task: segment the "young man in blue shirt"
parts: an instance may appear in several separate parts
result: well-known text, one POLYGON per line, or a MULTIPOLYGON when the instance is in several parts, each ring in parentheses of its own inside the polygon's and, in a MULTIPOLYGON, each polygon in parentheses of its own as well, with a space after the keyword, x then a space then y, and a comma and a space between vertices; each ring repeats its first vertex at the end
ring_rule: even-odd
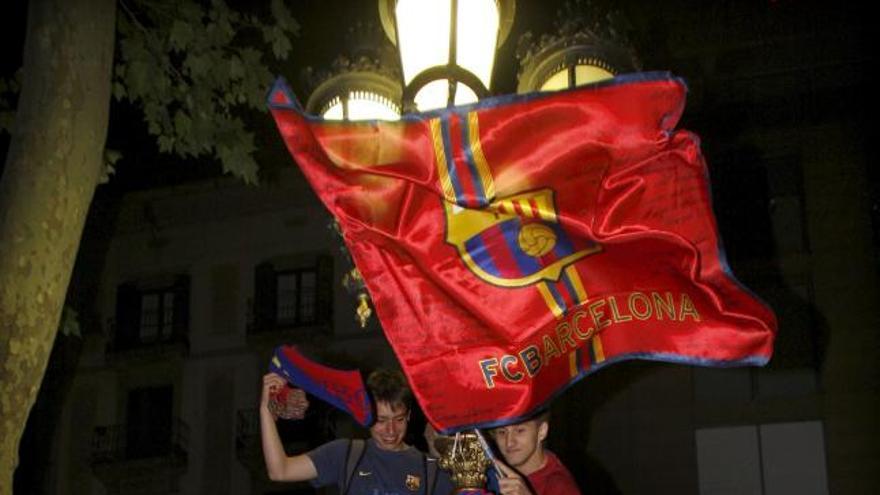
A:
MULTIPOLYGON (((285 453, 275 424, 276 418, 269 408, 269 398, 287 384, 278 374, 270 373, 264 376, 260 409, 261 431, 264 456, 269 476, 273 481, 310 481, 315 487, 336 484, 344 495, 348 493, 362 495, 432 495, 447 495, 453 488, 447 473, 438 469, 418 450, 404 442, 410 416, 412 395, 404 377, 400 372, 381 370, 368 376, 367 385, 376 408, 374 424, 369 428, 370 435, 351 470, 350 450, 356 441, 345 439, 334 440, 304 454, 289 456, 285 453)), ((308 405, 304 392, 294 389, 292 403, 295 417, 302 418, 308 405)))

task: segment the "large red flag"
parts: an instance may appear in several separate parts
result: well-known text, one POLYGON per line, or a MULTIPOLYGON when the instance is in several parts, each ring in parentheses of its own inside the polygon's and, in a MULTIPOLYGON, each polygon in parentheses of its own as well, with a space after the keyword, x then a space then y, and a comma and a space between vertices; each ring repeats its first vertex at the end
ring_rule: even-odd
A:
POLYGON ((366 283, 383 328, 430 422, 442 432, 507 423, 531 413, 576 380, 610 363, 635 358, 713 366, 762 365, 770 358, 776 325, 773 313, 734 279, 724 260, 710 204, 707 172, 696 135, 675 129, 685 104, 685 83, 667 74, 651 73, 620 77, 603 84, 557 93, 502 97, 389 122, 331 122, 305 116, 282 81, 271 90, 269 104, 284 141, 321 200, 341 224, 345 241, 366 283))

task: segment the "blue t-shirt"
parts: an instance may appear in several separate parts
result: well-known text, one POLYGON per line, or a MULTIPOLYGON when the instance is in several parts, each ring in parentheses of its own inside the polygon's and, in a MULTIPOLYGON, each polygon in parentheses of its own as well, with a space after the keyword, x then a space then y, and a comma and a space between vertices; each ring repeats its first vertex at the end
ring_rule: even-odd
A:
MULTIPOLYGON (((378 448, 371 438, 366 443, 364 453, 351 478, 348 495, 426 495, 427 463, 424 454, 412 447, 399 451, 389 451, 378 448)), ((310 482, 317 487, 333 484, 341 487, 345 477, 345 465, 350 439, 338 439, 325 444, 307 453, 317 470, 317 477, 310 482)), ((438 467, 433 495, 448 495, 452 490, 453 486, 447 473, 438 467)))

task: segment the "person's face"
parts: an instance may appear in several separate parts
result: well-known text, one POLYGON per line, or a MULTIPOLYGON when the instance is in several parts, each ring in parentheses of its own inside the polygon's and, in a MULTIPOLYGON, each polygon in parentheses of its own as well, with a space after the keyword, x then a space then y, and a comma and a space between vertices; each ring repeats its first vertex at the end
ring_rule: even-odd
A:
POLYGON ((378 447, 384 450, 400 450, 405 447, 403 443, 407 428, 409 419, 409 411, 404 405, 400 404, 392 405, 387 402, 382 401, 377 403, 376 407, 377 411, 377 417, 375 422, 370 428, 370 432, 371 436, 376 443, 378 447))
POLYGON ((510 465, 526 475, 540 468, 543 461, 542 441, 546 438, 548 427, 547 422, 530 420, 521 423, 493 429, 493 435, 497 445, 505 461, 510 465))

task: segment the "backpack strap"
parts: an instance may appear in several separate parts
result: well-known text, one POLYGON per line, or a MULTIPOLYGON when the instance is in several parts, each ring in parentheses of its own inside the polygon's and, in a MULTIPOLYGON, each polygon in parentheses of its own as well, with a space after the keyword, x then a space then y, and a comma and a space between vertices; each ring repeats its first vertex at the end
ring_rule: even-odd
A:
POLYGON ((437 478, 437 473, 438 465, 436 459, 431 459, 426 456, 422 453, 426 468, 426 488, 425 495, 432 495, 434 491, 437 478))
POLYGON ((356 469, 360 463, 365 451, 366 444, 364 440, 360 439, 350 439, 349 442, 346 454, 345 470, 343 482, 340 488, 340 495, 347 495, 352 479, 356 469))

